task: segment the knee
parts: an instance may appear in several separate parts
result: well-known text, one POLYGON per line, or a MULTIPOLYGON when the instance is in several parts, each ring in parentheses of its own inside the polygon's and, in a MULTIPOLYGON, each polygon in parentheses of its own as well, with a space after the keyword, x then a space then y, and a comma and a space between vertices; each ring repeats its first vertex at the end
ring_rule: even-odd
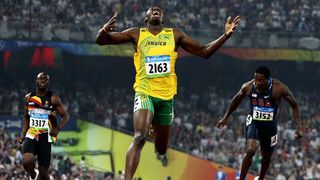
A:
POLYGON ((249 148, 246 152, 246 156, 253 157, 255 155, 256 151, 256 149, 249 148))
POLYGON ((23 166, 26 167, 31 165, 35 163, 35 161, 33 157, 31 156, 26 156, 24 157, 23 158, 23 166))
POLYGON ((147 137, 147 133, 143 132, 135 132, 135 134, 133 140, 133 144, 140 146, 143 146, 145 142, 147 137))

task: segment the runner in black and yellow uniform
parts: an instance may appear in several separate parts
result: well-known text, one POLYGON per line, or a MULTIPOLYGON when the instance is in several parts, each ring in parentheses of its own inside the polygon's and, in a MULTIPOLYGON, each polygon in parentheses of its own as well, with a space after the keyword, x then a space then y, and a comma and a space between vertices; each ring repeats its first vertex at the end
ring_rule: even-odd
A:
POLYGON ((132 28, 119 32, 115 32, 116 29, 117 13, 108 21, 98 33, 96 43, 100 45, 126 43, 131 41, 136 52, 134 55, 134 63, 136 70, 136 80, 134 85, 134 89, 136 93, 134 104, 134 113, 133 118, 135 131, 133 141, 127 153, 126 160, 125 179, 130 180, 132 179, 138 165, 140 157, 140 153, 142 149, 150 127, 152 125, 154 131, 155 143, 155 147, 158 153, 165 154, 168 146, 171 126, 173 119, 173 98, 177 91, 177 78, 175 72, 175 64, 177 56, 177 50, 180 46, 187 51, 195 55, 206 58, 211 56, 217 49, 221 47, 232 34, 240 20, 239 15, 232 21, 230 16, 227 20, 225 27, 225 33, 216 40, 205 45, 201 45, 197 42, 178 29, 168 28, 164 28, 164 14, 162 9, 158 7, 152 7, 147 11, 145 20, 146 28, 132 28))
POLYGON ((25 110, 23 126, 22 137, 18 138, 18 140, 21 144, 23 141, 23 167, 31 177, 31 179, 37 179, 38 175, 40 176, 40 179, 49 179, 48 169, 50 164, 51 156, 51 143, 55 142, 58 134, 60 130, 68 120, 68 115, 64 109, 63 105, 59 97, 48 90, 49 76, 45 73, 42 72, 37 75, 36 82, 36 92, 33 92, 26 95, 25 100, 25 110), (58 126, 55 114, 57 111, 62 118, 61 122, 58 126), (39 170, 35 169, 35 157, 37 157, 39 170))

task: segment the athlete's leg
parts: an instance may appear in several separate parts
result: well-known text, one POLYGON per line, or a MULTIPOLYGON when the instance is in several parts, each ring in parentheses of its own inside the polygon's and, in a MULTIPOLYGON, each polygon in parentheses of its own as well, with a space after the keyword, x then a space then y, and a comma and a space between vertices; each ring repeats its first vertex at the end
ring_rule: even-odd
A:
POLYGON ((51 143, 44 141, 40 142, 39 141, 40 150, 37 157, 38 157, 39 172, 40 178, 42 180, 49 180, 49 168, 51 160, 51 143))
POLYGON ((23 161, 22 159, 23 166, 25 170, 33 179, 35 178, 37 174, 35 170, 35 164, 36 160, 35 158, 37 151, 36 153, 37 144, 36 140, 32 140, 28 138, 26 138, 23 144, 23 161))
POLYGON ((154 119, 152 123, 153 128, 154 130, 155 144, 155 148, 157 152, 161 155, 162 155, 166 154, 169 142, 171 131, 171 126, 173 122, 173 116, 174 112, 173 103, 173 99, 169 100, 163 100, 157 99, 154 108, 155 108, 155 112, 154 119))
POLYGON ((23 156, 23 166, 25 170, 31 177, 33 180, 36 176, 35 167, 35 155, 31 153, 24 153, 23 156))
POLYGON ((155 138, 155 146, 156 150, 160 155, 164 155, 167 151, 170 137, 171 129, 171 125, 163 125, 156 123, 158 122, 153 122, 153 126, 155 138))
POLYGON ((49 174, 49 166, 47 166, 39 165, 40 179, 43 180, 49 180, 50 179, 49 174))
POLYGON ((255 139, 248 139, 247 142, 247 148, 245 156, 242 163, 241 168, 240 180, 244 180, 246 177, 248 171, 251 165, 253 156, 255 155, 258 145, 258 141, 255 139))
POLYGON ((146 138, 153 118, 153 114, 152 111, 146 109, 142 109, 134 112, 133 118, 134 124, 134 131, 135 131, 133 140, 128 150, 126 158, 125 179, 126 180, 130 180, 132 179, 137 167, 139 163, 141 151, 145 143, 146 138))
POLYGON ((167 166, 168 162, 168 159, 166 153, 168 148, 171 131, 171 125, 162 125, 155 122, 153 122, 153 126, 155 135, 155 147, 157 155, 157 159, 161 160, 163 166, 167 166))
POLYGON ((272 155, 275 147, 277 143, 277 127, 275 126, 272 128, 266 128, 262 130, 260 144, 261 151, 262 157, 261 162, 261 166, 259 178, 263 180, 269 167, 272 155))
POLYGON ((260 180, 263 180, 269 167, 271 159, 273 152, 273 150, 269 151, 265 151, 261 150, 262 157, 261 162, 261 168, 260 172, 259 177, 260 180))

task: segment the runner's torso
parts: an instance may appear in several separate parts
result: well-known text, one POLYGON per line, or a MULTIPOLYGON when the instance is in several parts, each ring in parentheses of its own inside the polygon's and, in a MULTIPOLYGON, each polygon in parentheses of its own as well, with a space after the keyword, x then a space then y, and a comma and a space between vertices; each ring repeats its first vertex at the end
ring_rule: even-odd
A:
POLYGON ((177 52, 175 52, 175 43, 173 29, 169 28, 164 28, 159 34, 155 35, 149 32, 147 28, 141 28, 137 47, 137 51, 134 55, 134 63, 136 71, 136 76, 134 86, 135 91, 144 93, 153 97, 164 99, 172 99, 177 92, 177 78, 175 72, 175 64, 177 57, 177 52))

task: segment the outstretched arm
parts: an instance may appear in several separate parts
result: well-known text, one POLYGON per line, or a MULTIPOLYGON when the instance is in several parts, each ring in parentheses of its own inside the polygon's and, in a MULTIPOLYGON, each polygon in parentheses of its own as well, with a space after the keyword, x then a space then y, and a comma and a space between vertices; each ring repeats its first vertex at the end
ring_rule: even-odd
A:
POLYGON ((133 31, 137 31, 137 28, 132 28, 125 30, 121 32, 115 32, 113 31, 117 29, 117 12, 115 12, 112 18, 109 19, 107 23, 105 23, 103 27, 99 30, 97 35, 96 38, 96 43, 99 45, 114 44, 118 44, 130 42, 132 41, 132 38, 131 33, 133 33, 133 31))
POLYGON ((180 38, 178 40, 178 45, 180 46, 187 51, 193 54, 204 58, 208 58, 209 57, 215 52, 225 43, 227 39, 231 37, 232 34, 238 25, 240 21, 240 16, 236 16, 232 22, 231 17, 228 17, 227 21, 225 25, 225 33, 222 35, 217 39, 205 45, 201 45, 196 41, 194 40, 184 33, 178 30, 176 30, 176 32, 175 36, 180 38))
POLYGON ((251 86, 250 85, 248 81, 247 83, 243 84, 243 85, 236 95, 234 96, 229 105, 227 111, 224 116, 219 121, 217 125, 218 128, 223 128, 226 124, 230 116, 237 108, 241 103, 243 99, 247 96, 251 86))
POLYGON ((282 95, 290 105, 293 111, 293 115, 296 125, 295 139, 296 138, 300 138, 304 135, 302 135, 301 116, 299 106, 295 98, 292 93, 286 85, 282 84, 282 88, 283 92, 282 95))

